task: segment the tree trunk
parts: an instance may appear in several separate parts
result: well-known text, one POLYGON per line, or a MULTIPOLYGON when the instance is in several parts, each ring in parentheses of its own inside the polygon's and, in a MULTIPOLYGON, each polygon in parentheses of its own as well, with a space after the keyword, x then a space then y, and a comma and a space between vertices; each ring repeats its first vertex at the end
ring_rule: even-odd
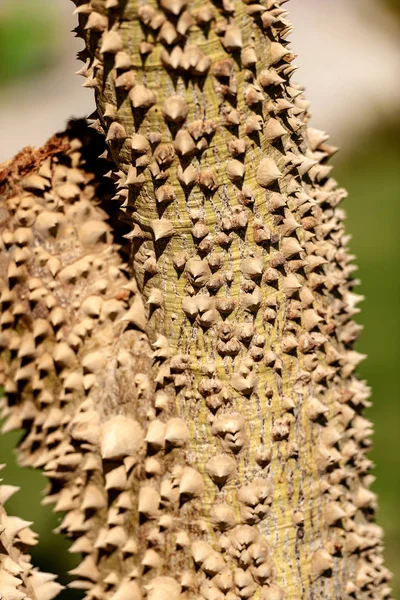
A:
MULTIPOLYGON (((190 524, 196 516, 200 529, 191 533, 188 542, 197 571, 190 591, 210 599, 233 593, 234 598, 331 598, 384 596, 389 593, 381 569, 379 532, 371 522, 376 497, 368 490, 370 461, 364 455, 369 446, 370 424, 359 414, 367 402, 368 388, 352 374, 362 357, 352 349, 360 327, 351 321, 359 298, 352 293, 354 268, 347 252, 339 204, 345 194, 330 177, 326 161, 333 152, 324 133, 307 128, 307 106, 300 88, 290 82, 294 57, 285 40, 291 28, 280 0, 269 0, 263 5, 235 0, 210 3, 175 0, 142 3, 128 2, 99 1, 79 6, 80 22, 77 33, 85 37, 89 58, 84 74, 95 91, 99 116, 119 172, 119 194, 132 225, 134 271, 150 312, 147 329, 151 341, 168 353, 172 383, 162 382, 191 431, 185 459, 193 470, 193 498, 179 507, 179 520, 190 524)), ((167 548, 161 553, 169 572, 176 577, 176 552, 171 559, 167 548)))
MULTIPOLYGON (((59 192, 58 164, 51 160, 46 182, 18 200, 35 236, 28 243, 38 248, 25 280, 15 255, 4 281, 6 300, 14 289, 31 304, 11 310, 7 328, 14 327, 14 341, 6 361, 18 384, 7 391, 11 426, 29 426, 21 451, 25 462, 44 467, 52 482, 49 496, 66 515, 60 529, 75 537, 74 550, 85 553, 74 586, 87 589, 87 598, 122 600, 242 600, 389 598, 388 571, 382 567, 381 529, 372 522, 376 499, 370 489, 370 423, 361 416, 369 390, 353 373, 362 356, 352 349, 360 328, 351 320, 360 297, 351 292, 355 282, 339 205, 345 194, 330 177, 326 161, 333 152, 324 133, 307 128, 307 104, 300 89, 290 82, 293 57, 284 38, 291 30, 280 0, 262 5, 234 0, 214 4, 169 0, 139 5, 131 0, 94 0, 78 4, 79 34, 86 38, 86 85, 95 89, 100 121, 117 167, 117 194, 107 209, 129 224, 126 246, 130 251, 129 282, 99 210, 93 203, 93 187, 84 175, 78 178, 79 152, 67 152, 66 191, 59 192), (52 325, 34 344, 34 318, 52 325), (64 317, 54 325, 51 314, 58 307, 64 317)), ((7 243, 16 253, 18 240, 7 243)))

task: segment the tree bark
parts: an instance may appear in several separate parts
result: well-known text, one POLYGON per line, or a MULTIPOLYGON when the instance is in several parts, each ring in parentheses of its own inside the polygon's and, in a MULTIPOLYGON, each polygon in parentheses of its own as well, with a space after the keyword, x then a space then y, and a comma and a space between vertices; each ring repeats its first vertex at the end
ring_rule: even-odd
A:
MULTIPOLYGON (((333 152, 324 133, 307 128, 308 106, 299 87, 291 82, 293 56, 286 42, 291 27, 281 1, 269 0, 263 5, 237 0, 208 3, 179 0, 110 2, 100 1, 78 5, 80 24, 77 31, 86 41, 88 62, 82 72, 95 92, 100 121, 119 171, 119 196, 132 224, 134 272, 150 310, 147 329, 151 341, 168 345, 172 383, 165 387, 191 430, 187 459, 193 471, 193 499, 180 507, 180 520, 190 523, 196 515, 202 527, 189 542, 197 571, 191 591, 203 597, 306 598, 383 597, 389 594, 381 564, 379 531, 371 522, 376 500, 368 488, 371 481, 368 457, 370 423, 360 415, 367 402, 368 388, 352 374, 362 358, 352 347, 360 328, 352 320, 359 297, 352 293, 354 268, 346 248, 342 210, 337 207, 345 194, 329 176, 328 158, 333 152), (254 557, 254 544, 263 558, 254 557), (207 543, 198 547, 197 537, 207 543)), ((164 549, 162 558, 168 566, 171 559, 164 549)))
POLYGON ((329 176, 328 158, 333 152, 325 134, 307 127, 308 107, 300 88, 290 82, 293 56, 285 39, 291 29, 280 1, 257 4, 235 0, 212 4, 174 0, 139 4, 129 0, 94 0, 90 3, 78 2, 79 34, 86 39, 86 85, 95 89, 99 116, 117 172, 116 194, 106 209, 130 227, 124 242, 130 258, 126 270, 94 196, 93 176, 83 175, 80 150, 76 145, 51 159, 38 181, 6 202, 3 296, 10 306, 4 324, 14 332, 4 341, 9 425, 29 428, 20 450, 24 463, 44 467, 51 481, 48 500, 67 513, 60 529, 76 539, 73 549, 84 554, 74 585, 87 590, 87 598, 122 600, 190 600, 268 600, 389 598, 388 572, 382 565, 382 533, 372 521, 377 499, 370 489, 370 424, 361 414, 368 401, 368 388, 353 373, 362 357, 352 348, 361 328, 352 321, 358 301, 339 203, 346 195, 329 176), (21 222, 34 233, 24 242, 31 254, 17 263, 21 222), (36 318, 44 329, 35 343, 36 318))
MULTIPOLYGON (((26 148, 3 168, 0 177, 1 213, 0 217, 1 247, 0 260, 1 304, 1 371, 5 394, 2 415, 8 417, 2 431, 25 428, 25 435, 18 448, 18 458, 23 465, 43 469, 50 481, 45 502, 56 503, 55 511, 66 513, 58 530, 77 540, 71 551, 81 552, 86 557, 76 574, 82 576, 71 587, 93 588, 100 573, 102 547, 113 548, 131 533, 127 511, 129 507, 128 478, 135 462, 131 455, 137 441, 124 439, 125 463, 113 450, 113 427, 140 433, 140 428, 133 416, 148 411, 151 385, 148 380, 151 363, 151 350, 141 322, 132 318, 139 329, 132 329, 131 307, 141 302, 134 279, 128 278, 122 248, 113 241, 124 233, 123 226, 116 226, 112 235, 106 211, 114 188, 104 178, 106 163, 96 158, 105 143, 83 123, 72 123, 67 132, 53 138, 40 150, 26 148), (99 447, 104 422, 109 433, 106 460, 103 469, 99 447), (108 526, 110 541, 105 538, 108 526), (108 511, 107 499, 112 505, 108 511)), ((1 524, 0 572, 1 592, 8 599, 52 600, 60 586, 36 572, 19 552, 36 541, 27 528, 28 523, 0 512, 1 524), (23 581, 9 576, 21 574, 23 581)), ((130 556, 129 547, 123 549, 130 556)))

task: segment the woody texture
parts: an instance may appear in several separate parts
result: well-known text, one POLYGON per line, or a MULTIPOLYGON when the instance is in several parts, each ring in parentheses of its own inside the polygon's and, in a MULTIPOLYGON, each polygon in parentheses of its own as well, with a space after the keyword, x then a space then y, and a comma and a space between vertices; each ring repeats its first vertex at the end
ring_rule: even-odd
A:
MULTIPOLYGON (((81 590, 86 600, 364 600, 391 599, 390 574, 383 564, 382 530, 374 522, 376 502, 370 471, 371 423, 363 417, 370 390, 354 373, 363 356, 353 349, 361 328, 351 319, 358 312, 352 256, 348 254, 341 202, 347 195, 330 176, 329 157, 336 151, 325 133, 307 126, 309 115, 302 89, 292 81, 294 55, 287 43, 291 28, 282 0, 159 0, 77 0, 77 33, 86 43, 82 51, 84 86, 94 89, 97 111, 95 123, 75 122, 38 150, 28 148, 2 166, 0 177, 0 338, 4 431, 21 428, 26 431, 17 451, 20 464, 41 469, 49 480, 45 501, 64 514, 58 531, 72 539, 71 551, 83 555, 70 586, 81 590)), ((28 522, 7 515, 2 505, 18 489, 6 484, 0 487, 0 597, 6 600, 52 600, 61 589, 53 575, 39 572, 31 563, 29 548, 36 541, 28 522)))

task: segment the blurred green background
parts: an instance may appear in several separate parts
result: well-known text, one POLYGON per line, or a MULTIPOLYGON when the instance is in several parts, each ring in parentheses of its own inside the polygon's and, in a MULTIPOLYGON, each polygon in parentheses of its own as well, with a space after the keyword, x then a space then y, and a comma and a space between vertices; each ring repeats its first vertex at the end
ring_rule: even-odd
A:
MULTIPOLYGON (((351 250, 357 257, 358 275, 362 282, 357 291, 367 297, 358 320, 365 326, 357 349, 368 356, 359 369, 360 376, 367 379, 373 390, 373 405, 366 414, 375 424, 374 448, 370 458, 376 463, 374 491, 378 494, 380 504, 378 520, 385 530, 387 566, 396 574, 393 583, 394 597, 400 596, 400 578, 396 576, 400 571, 400 473, 399 330, 400 255, 398 228, 400 221, 400 120, 398 107, 378 114, 378 119, 370 118, 366 126, 354 137, 342 135, 339 140, 342 150, 334 159, 335 168, 334 176, 350 193, 343 206, 348 214, 347 231, 352 234, 351 250)), ((21 0, 10 2, 4 0, 0 5, 0 94, 5 89, 12 94, 12 86, 27 82, 28 87, 39 77, 56 66, 64 50, 60 45, 59 32, 64 25, 57 11, 61 2, 45 3, 52 10, 37 10, 42 1, 21 0)), ((5 483, 23 486, 8 504, 8 511, 34 522, 34 528, 40 535, 40 545, 33 549, 33 559, 42 569, 59 573, 61 582, 67 584, 66 567, 71 570, 78 562, 75 556, 68 554, 68 542, 52 533, 61 518, 52 514, 51 508, 41 506, 40 501, 46 482, 41 474, 16 467, 13 449, 22 433, 16 432, 0 436, 0 462, 8 465, 2 473, 5 483)), ((387 0, 392 20, 400 17, 400 0, 387 0)), ((62 600, 70 600, 82 597, 82 593, 69 590, 61 593, 62 600)), ((28 127, 29 113, 21 116, 28 127)), ((333 134, 332 143, 338 141, 333 134)), ((329 105, 325 110, 329 116, 329 105)))

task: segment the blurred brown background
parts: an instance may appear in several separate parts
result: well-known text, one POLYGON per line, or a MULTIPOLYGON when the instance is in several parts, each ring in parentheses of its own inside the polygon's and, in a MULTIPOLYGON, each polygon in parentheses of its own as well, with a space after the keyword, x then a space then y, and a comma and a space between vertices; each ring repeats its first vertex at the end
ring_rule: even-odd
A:
MULTIPOLYGON (((379 523, 385 528, 387 566, 399 575, 400 555, 400 479, 399 324, 398 311, 400 284, 399 211, 400 199, 400 76, 400 0, 292 0, 287 6, 295 27, 292 37, 292 49, 299 55, 297 81, 305 85, 313 116, 312 125, 331 132, 333 144, 340 146, 341 151, 335 158, 335 178, 350 191, 344 206, 348 215, 348 232, 352 233, 351 250, 356 256, 362 285, 357 291, 367 297, 358 320, 366 327, 357 350, 369 355, 358 371, 373 388, 373 406, 366 415, 375 423, 374 449, 371 456, 376 463, 374 488, 380 499, 379 523)), ((0 162, 10 157, 26 145, 40 145, 55 132, 63 129, 68 118, 88 115, 94 110, 93 91, 81 87, 82 81, 75 73, 82 65, 75 60, 76 52, 84 45, 69 32, 75 25, 72 3, 67 0, 0 0, 0 162)), ((34 529, 40 533, 40 544, 33 552, 35 561, 45 569, 63 574, 66 563, 71 570, 77 563, 76 557, 67 553, 68 543, 51 532, 61 518, 53 515, 50 507, 40 507, 41 492, 47 483, 41 474, 16 467, 12 450, 20 434, 14 433, 0 437, 0 461, 9 465, 2 473, 6 483, 21 485, 23 490, 8 503, 8 510, 34 522, 34 529)), ((81 593, 65 590, 60 597, 64 600, 83 597, 81 593)), ((400 593, 400 577, 393 579, 394 597, 400 593)), ((62 583, 69 581, 64 574, 60 576, 62 583)))

